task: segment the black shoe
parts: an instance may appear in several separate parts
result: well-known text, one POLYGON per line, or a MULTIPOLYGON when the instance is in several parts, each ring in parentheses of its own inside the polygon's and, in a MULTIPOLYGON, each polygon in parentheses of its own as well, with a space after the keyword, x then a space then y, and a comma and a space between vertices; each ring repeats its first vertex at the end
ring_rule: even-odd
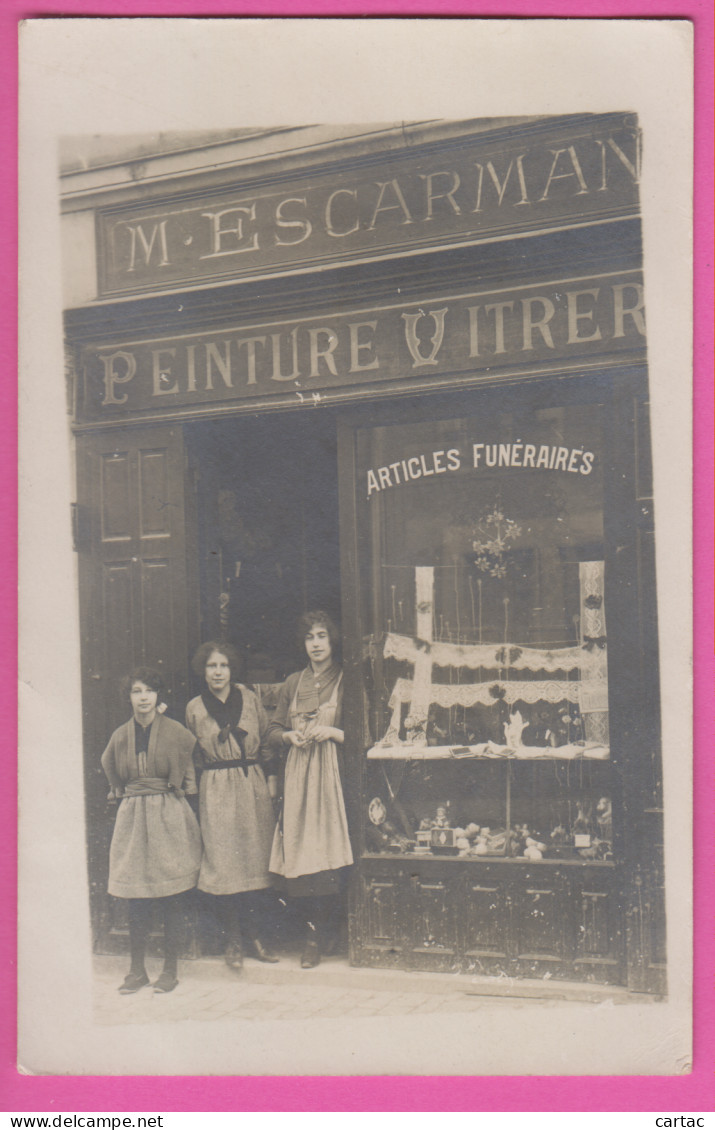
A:
POLYGON ((225 956, 225 961, 228 966, 238 972, 242 971, 243 965, 243 954, 242 947, 240 942, 232 942, 226 947, 225 956))
POLYGON ((149 978, 145 972, 141 974, 130 973, 126 977, 119 989, 120 994, 127 995, 132 994, 149 984, 149 978))
POLYGON ((307 941, 304 951, 301 958, 301 967, 307 969, 316 967, 320 962, 320 949, 317 942, 311 939, 307 941))
POLYGON ((270 948, 263 943, 260 939, 256 938, 253 942, 254 955, 260 962, 267 963, 277 963, 280 959, 270 948))
POLYGON ((154 984, 154 992, 164 994, 172 992, 178 984, 178 980, 176 976, 164 970, 154 984))

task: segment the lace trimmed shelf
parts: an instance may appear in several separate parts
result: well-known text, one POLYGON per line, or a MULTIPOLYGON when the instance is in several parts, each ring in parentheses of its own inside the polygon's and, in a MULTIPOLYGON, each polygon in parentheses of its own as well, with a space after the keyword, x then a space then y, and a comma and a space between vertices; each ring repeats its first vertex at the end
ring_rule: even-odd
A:
POLYGON ((611 757, 609 747, 592 743, 572 744, 556 747, 517 746, 511 747, 490 741, 468 746, 434 746, 402 744, 398 745, 382 745, 378 743, 367 751, 367 759, 395 760, 433 760, 446 759, 459 760, 482 759, 539 760, 576 760, 580 759, 597 760, 607 760, 611 757))

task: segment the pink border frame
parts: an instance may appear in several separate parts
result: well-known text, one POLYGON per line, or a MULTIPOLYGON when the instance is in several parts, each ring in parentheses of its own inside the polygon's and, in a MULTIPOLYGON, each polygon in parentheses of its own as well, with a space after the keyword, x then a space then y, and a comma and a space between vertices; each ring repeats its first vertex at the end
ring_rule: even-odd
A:
MULTIPOLYGON (((660 18, 692 20, 695 31, 695 408, 694 419, 695 497, 695 786, 694 827, 696 907, 694 989, 694 1062, 692 1074, 674 1077, 462 1077, 449 1080, 449 1111, 611 1111, 708 1112, 715 1109, 715 888, 713 802, 715 796, 713 694, 715 672, 713 578, 713 287, 711 251, 713 244, 713 0, 443 0, 272 0, 215 0, 206 4, 189 0, 44 0, 36 8, 19 0, 4 0, 0 12, 0 135, 4 157, 0 170, 0 255, 0 331, 6 375, 0 385, 0 472, 4 486, 0 510, 0 537, 5 548, 0 605, 6 756, 15 749, 13 685, 16 667, 16 561, 16 480, 17 450, 15 416, 16 280, 17 24, 24 18, 65 16, 343 16, 660 18)), ((0 1109, 14 1112, 231 1111, 435 1111, 445 1109, 445 1081, 438 1078, 298 1078, 265 1080, 233 1077, 28 1077, 16 1072, 15 912, 16 900, 16 801, 13 789, 0 791, 0 822, 5 840, 0 869, 0 965, 3 975, 0 985, 0 1109)))

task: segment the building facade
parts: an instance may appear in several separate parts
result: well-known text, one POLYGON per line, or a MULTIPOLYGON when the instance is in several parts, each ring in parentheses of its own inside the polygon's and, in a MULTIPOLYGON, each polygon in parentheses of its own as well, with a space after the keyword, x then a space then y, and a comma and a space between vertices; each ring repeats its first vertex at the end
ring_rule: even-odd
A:
POLYGON ((76 139, 68 144, 62 171, 67 367, 77 465, 75 540, 79 560, 89 868, 96 946, 110 950, 122 944, 123 922, 105 889, 111 821, 98 754, 125 713, 117 678, 139 660, 163 668, 176 718, 195 690, 188 660, 201 639, 224 636, 243 653, 245 681, 259 685, 269 708, 276 685, 302 661, 292 635, 298 612, 319 605, 341 618, 346 695, 346 798, 355 854, 348 915, 353 964, 612 983, 659 994, 666 988, 660 720, 646 334, 639 196, 641 138, 636 119, 623 114, 255 130, 155 138, 76 139))

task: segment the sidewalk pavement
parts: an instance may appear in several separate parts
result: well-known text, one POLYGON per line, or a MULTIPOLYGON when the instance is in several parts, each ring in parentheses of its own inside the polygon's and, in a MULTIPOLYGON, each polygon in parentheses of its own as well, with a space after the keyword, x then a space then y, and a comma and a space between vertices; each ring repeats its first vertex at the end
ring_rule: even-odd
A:
MULTIPOLYGON (((170 994, 154 994, 151 985, 128 997, 117 992, 127 970, 127 957, 95 956, 95 1021, 103 1025, 164 1023, 170 1021, 228 1021, 232 1019, 265 1021, 298 1020, 335 1017, 357 1018, 475 1012, 494 1007, 498 996, 500 1009, 524 1010, 536 998, 541 1007, 565 1009, 624 1003, 636 998, 641 1004, 651 999, 640 994, 635 998, 623 988, 564 982, 523 980, 444 973, 436 974, 350 967, 346 957, 324 958, 318 968, 301 970, 299 953, 281 953, 281 963, 268 966, 248 957, 240 974, 228 968, 220 957, 180 961, 178 987, 170 994)), ((161 960, 148 959, 147 970, 152 981, 159 975, 161 960)))

